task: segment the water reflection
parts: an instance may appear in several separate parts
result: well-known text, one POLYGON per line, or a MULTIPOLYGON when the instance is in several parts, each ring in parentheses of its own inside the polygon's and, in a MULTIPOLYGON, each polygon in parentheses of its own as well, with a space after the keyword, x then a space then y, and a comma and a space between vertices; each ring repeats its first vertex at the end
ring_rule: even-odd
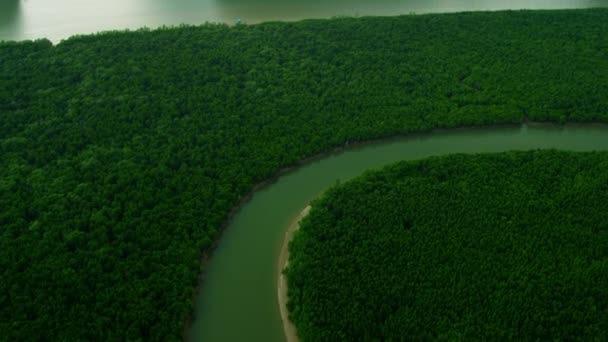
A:
POLYGON ((436 0, 377 0, 373 1, 365 0, 262 0, 255 1, 238 0, 214 0, 219 13, 224 20, 228 22, 238 18, 248 23, 255 23, 270 20, 296 20, 306 18, 324 18, 336 16, 392 15, 402 14, 421 10, 433 5, 436 0))
POLYGON ((291 20, 305 18, 319 18, 337 16, 392 15, 415 13, 450 12, 483 10, 481 11, 513 9, 552 9, 575 8, 608 7, 608 1, 602 0, 512 0, 508 1, 500 0, 377 0, 373 1, 365 0, 271 0, 213 0, 223 21, 229 22, 239 18, 250 23, 268 20, 291 20))
POLYGON ((21 23, 21 5, 20 0, 4 0, 0 2, 0 40, 14 40, 19 38, 20 27, 21 23))
POLYGON ((608 7, 608 1, 604 0, 589 0, 589 7, 599 8, 602 7, 608 7))
POLYGON ((396 14, 488 10, 515 9, 523 8, 538 9, 608 7, 608 1, 604 0, 412 0, 175 0, 29 0, 0 0, 0 39, 30 39, 47 37, 56 42, 72 35, 90 33, 104 30, 175 25, 182 23, 199 24, 207 21, 233 23, 238 19, 250 23, 273 20, 297 20, 307 18, 325 18, 335 16, 398 15, 396 14))

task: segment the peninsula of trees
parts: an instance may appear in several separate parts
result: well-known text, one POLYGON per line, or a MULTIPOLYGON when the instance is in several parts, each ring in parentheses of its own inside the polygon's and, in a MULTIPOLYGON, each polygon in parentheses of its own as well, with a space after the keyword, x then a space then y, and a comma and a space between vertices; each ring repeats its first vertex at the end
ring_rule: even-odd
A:
POLYGON ((185 322, 191 313, 193 294, 201 268, 201 254, 208 253, 230 211, 254 185, 306 157, 349 142, 449 127, 520 123, 528 120, 559 122, 608 122, 608 10, 570 10, 566 11, 522 11, 355 18, 229 26, 213 24, 77 36, 53 46, 48 40, 0 43, 0 336, 8 340, 181 340, 185 322))
POLYGON ((578 153, 547 150, 480 155, 454 155, 395 164, 334 187, 314 203, 291 243, 288 270, 288 307, 302 341, 360 341, 439 340, 607 340, 608 333, 608 153, 578 153))

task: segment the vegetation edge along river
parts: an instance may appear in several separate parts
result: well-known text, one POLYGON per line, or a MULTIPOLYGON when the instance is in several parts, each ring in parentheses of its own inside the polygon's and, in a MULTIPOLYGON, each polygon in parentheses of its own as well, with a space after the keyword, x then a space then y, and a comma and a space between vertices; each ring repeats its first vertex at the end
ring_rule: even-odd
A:
POLYGON ((377 168, 399 160, 413 160, 435 155, 458 153, 500 152, 504 151, 553 148, 577 151, 608 150, 608 132, 605 125, 573 125, 557 126, 544 124, 515 127, 446 130, 429 134, 416 134, 396 139, 356 147, 304 165, 279 178, 271 185, 254 194, 250 202, 245 203, 227 229, 220 245, 210 260, 204 291, 198 301, 198 312, 201 319, 195 322, 192 341, 257 340, 282 342, 285 338, 277 300, 277 280, 279 276, 277 264, 285 237, 285 229, 293 223, 301 209, 338 180, 343 181, 353 178, 367 170, 377 168), (226 328, 235 326, 240 329, 226 328))
POLYGON ((288 286, 286 277, 283 271, 288 267, 289 261, 289 250, 288 246, 295 233, 299 228, 302 220, 307 216, 311 208, 310 206, 305 207, 291 224, 286 232, 283 244, 281 250, 278 262, 277 293, 280 310, 280 313, 287 342, 296 342, 299 340, 295 326, 289 317, 289 312, 287 307, 288 295, 288 286))
POLYGON ((608 226, 606 222, 608 210, 608 152, 573 152, 550 150, 535 150, 482 154, 455 154, 395 163, 332 187, 312 203, 312 208, 289 244, 289 264, 286 272, 289 282, 289 309, 303 341, 398 339, 405 336, 417 339, 471 338, 494 339, 605 339, 608 329, 606 287, 608 283, 608 226))
POLYGON ((192 294, 201 271, 200 252, 208 252, 230 210, 251 188, 284 166, 344 143, 458 126, 520 123, 525 120, 564 122, 605 122, 608 117, 608 47, 608 10, 586 10, 442 14, 376 18, 346 18, 252 25, 209 25, 99 34, 73 37, 54 46, 48 40, 0 43, 0 207, 0 272, 0 335, 12 340, 37 339, 182 340, 183 326, 192 311, 192 294))

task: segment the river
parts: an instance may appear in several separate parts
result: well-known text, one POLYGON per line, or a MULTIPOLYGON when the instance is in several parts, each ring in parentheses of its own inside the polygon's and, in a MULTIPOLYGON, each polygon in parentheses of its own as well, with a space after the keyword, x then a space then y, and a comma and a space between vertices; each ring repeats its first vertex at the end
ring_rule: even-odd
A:
POLYGON ((238 18, 245 23, 254 23, 273 20, 295 20, 307 18, 324 18, 336 16, 398 15, 398 14, 487 10, 520 9, 547 9, 608 7, 608 1, 602 0, 408 0, 220 0, 54 0, 1 0, 0 5, 0 40, 18 40, 42 38, 48 38, 54 42, 58 42, 75 34, 82 34, 108 30, 147 27, 153 28, 163 25, 176 25, 181 23, 196 24, 211 22, 235 23, 238 18))
POLYGON ((525 150, 543 148, 553 148, 577 151, 608 150, 608 125, 569 125, 565 126, 525 125, 520 127, 448 130, 372 143, 329 155, 306 164, 278 178, 275 182, 259 191, 241 208, 225 231, 217 248, 210 259, 200 295, 196 304, 196 317, 190 335, 191 341, 250 341, 281 342, 285 339, 277 301, 277 263, 285 231, 289 225, 308 203, 337 181, 344 181, 361 174, 366 170, 377 168, 401 160, 413 160, 435 155, 454 153, 498 152, 509 150, 525 150))

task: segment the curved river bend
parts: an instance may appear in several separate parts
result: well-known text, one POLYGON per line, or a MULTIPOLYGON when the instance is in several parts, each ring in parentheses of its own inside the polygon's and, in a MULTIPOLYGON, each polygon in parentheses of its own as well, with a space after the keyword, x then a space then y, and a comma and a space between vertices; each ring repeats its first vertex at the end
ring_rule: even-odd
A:
POLYGON ((364 145, 333 154, 307 164, 281 177, 274 183, 257 192, 239 211, 225 231, 217 248, 209 261, 201 292, 196 304, 195 318, 190 335, 191 341, 250 341, 283 342, 285 339, 277 301, 277 263, 286 228, 309 202, 338 180, 342 181, 350 179, 371 168, 376 168, 401 160, 410 160, 451 153, 474 153, 553 148, 577 151, 608 150, 608 125, 569 125, 565 126, 525 125, 520 127, 502 128, 463 129, 416 135, 364 145))

